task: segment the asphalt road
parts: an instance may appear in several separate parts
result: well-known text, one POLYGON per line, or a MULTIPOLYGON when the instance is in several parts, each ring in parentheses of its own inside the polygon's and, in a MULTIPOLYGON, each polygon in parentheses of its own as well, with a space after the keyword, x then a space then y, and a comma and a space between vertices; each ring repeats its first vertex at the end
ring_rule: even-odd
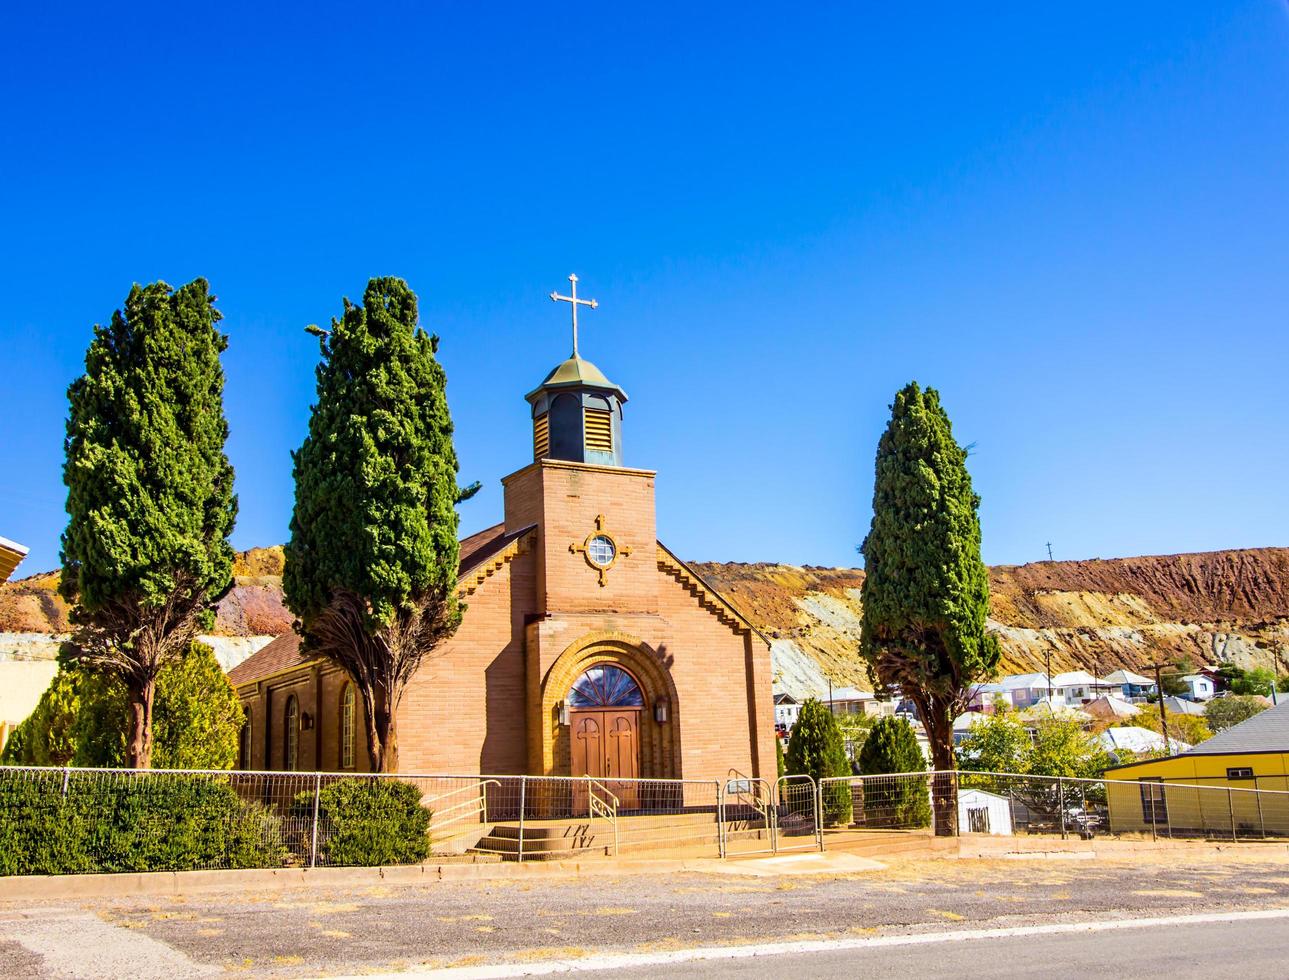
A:
MULTIPOLYGON (((1289 919, 1173 924, 1141 928, 1004 938, 970 938, 920 945, 864 948, 689 962, 675 968, 686 977, 708 980, 762 976, 790 977, 794 980, 850 980, 896 976, 926 977, 1063 978, 1113 977, 1122 979, 1167 977, 1171 980, 1235 978, 1242 980, 1282 979, 1289 974, 1289 919)), ((625 969, 577 971, 577 980, 653 980, 660 972, 657 964, 625 969)))
MULTIPOLYGON (((591 964, 603 955, 676 953, 699 947, 742 948, 769 943, 862 942, 901 936, 936 936, 964 930, 1028 928, 1112 920, 1289 908, 1289 863, 1204 857, 1188 864, 1174 855, 1165 860, 1103 865, 1089 861, 911 861, 864 873, 752 874, 758 864, 713 862, 707 873, 611 874, 578 877, 535 875, 498 880, 446 880, 430 884, 193 895, 183 899, 135 898, 0 905, 0 978, 153 977, 171 980, 233 972, 246 976, 287 978, 487 968, 500 962, 538 967, 565 961, 591 964)), ((923 947, 874 947, 780 957, 773 971, 825 977, 840 967, 888 972, 907 959, 936 976, 940 964, 972 962, 969 975, 1123 975, 1186 975, 1187 964, 1205 962, 1205 977, 1239 974, 1289 976, 1289 917, 1265 927, 1257 922, 1203 929, 1208 942, 1192 942, 1193 929, 1141 929, 1135 943, 1163 957, 1151 960, 1124 934, 1103 932, 1079 936, 1037 934, 1021 940, 983 940, 923 947), (1114 947, 1137 974, 1125 973, 1118 960, 1064 960, 1114 947), (1034 957, 1038 946, 1056 951, 1034 957)), ((760 975, 763 960, 686 961, 680 975, 760 975)))

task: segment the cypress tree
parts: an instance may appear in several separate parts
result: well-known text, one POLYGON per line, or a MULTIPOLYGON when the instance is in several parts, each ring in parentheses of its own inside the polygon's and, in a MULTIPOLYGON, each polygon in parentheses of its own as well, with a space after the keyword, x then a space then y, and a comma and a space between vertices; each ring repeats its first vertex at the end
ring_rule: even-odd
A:
POLYGON ((62 539, 61 593, 72 603, 69 660, 123 682, 129 711, 126 763, 144 769, 151 765, 153 702, 157 677, 165 665, 183 654, 196 634, 212 623, 214 602, 232 585, 233 551, 227 540, 237 515, 232 468, 223 450, 229 429, 223 411, 224 374, 219 360, 228 339, 215 328, 221 317, 204 278, 175 290, 163 282, 134 287, 108 326, 96 326, 86 357, 86 372, 70 386, 64 469, 69 520, 62 539))
POLYGON ((317 369, 317 397, 304 444, 294 456, 295 504, 282 581, 287 602, 297 617, 304 650, 333 661, 349 673, 364 701, 368 750, 375 771, 393 772, 398 768, 397 710, 406 685, 426 656, 458 629, 463 609, 457 601, 458 539, 457 504, 478 489, 459 490, 444 369, 435 357, 439 340, 419 328, 416 296, 401 278, 372 278, 359 305, 344 300, 344 311, 328 330, 309 328, 319 336, 322 360, 317 369))
MULTIPOLYGON (((898 689, 912 701, 927 731, 935 770, 953 769, 952 723, 964 708, 972 684, 991 676, 1001 655, 996 639, 985 630, 989 601, 988 572, 980 557, 979 497, 973 491, 964 448, 957 444, 936 390, 911 383, 896 394, 890 422, 878 445, 871 528, 861 548, 865 560, 861 651, 877 684, 898 689)), ((952 834, 957 820, 952 780, 936 780, 936 833, 952 834)))

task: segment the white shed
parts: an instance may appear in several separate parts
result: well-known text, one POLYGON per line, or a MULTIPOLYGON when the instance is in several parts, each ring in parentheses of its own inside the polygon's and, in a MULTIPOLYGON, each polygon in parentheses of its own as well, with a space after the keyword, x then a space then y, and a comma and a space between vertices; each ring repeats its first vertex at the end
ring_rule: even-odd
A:
POLYGON ((961 789, 958 794, 959 833, 979 833, 997 835, 1009 835, 1013 833, 1009 800, 1005 797, 977 789, 961 789))

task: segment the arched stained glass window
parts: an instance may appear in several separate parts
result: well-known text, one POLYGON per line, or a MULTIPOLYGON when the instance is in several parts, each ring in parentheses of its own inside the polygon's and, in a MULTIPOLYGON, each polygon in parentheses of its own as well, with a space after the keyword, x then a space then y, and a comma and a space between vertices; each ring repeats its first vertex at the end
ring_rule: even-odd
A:
POLYGON ((601 664, 590 668, 574 683, 568 697, 568 705, 574 708, 643 706, 643 696, 634 679, 626 670, 610 664, 601 664))

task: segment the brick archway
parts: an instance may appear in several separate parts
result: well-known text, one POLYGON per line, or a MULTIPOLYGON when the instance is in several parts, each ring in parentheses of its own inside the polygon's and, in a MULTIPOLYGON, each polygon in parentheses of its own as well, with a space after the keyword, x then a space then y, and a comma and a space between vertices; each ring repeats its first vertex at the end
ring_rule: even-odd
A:
POLYGON ((542 748, 542 772, 551 775, 568 775, 571 771, 571 741, 569 727, 559 723, 559 707, 575 681, 590 667, 600 664, 612 664, 622 667, 635 678, 644 696, 639 738, 641 778, 680 778, 678 724, 680 703, 671 675, 656 651, 638 638, 619 632, 598 632, 584 635, 566 648, 547 672, 541 686, 542 748), (655 721, 655 706, 660 698, 667 699, 667 721, 655 721))

